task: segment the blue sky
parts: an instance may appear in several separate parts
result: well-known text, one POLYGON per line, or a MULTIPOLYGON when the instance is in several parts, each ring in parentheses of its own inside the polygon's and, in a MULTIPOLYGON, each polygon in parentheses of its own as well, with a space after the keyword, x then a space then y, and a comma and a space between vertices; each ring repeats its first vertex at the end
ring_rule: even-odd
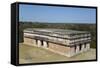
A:
POLYGON ((57 7, 47 6, 33 5, 26 5, 20 4, 19 7, 19 21, 27 21, 38 22, 42 22, 57 23, 96 23, 96 9, 86 8, 80 8, 66 7, 57 7))

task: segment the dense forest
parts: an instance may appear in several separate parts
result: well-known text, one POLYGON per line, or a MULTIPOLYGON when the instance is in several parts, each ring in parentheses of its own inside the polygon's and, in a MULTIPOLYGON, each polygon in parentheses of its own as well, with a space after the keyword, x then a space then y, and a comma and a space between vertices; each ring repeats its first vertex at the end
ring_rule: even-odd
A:
POLYGON ((92 48, 96 48, 96 24, 86 24, 72 23, 48 23, 44 22, 46 23, 40 22, 19 22, 19 41, 22 42, 23 42, 23 30, 27 28, 50 28, 63 29, 67 29, 76 30, 85 31, 89 31, 90 32, 92 36, 90 37, 92 38, 91 45, 92 48))

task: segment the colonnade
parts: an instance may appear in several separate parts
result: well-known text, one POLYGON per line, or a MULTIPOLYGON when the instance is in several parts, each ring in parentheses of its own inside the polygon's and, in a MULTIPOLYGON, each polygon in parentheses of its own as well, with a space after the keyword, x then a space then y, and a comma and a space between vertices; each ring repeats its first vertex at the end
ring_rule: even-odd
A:
POLYGON ((84 52, 90 49, 90 43, 84 43, 86 44, 77 45, 73 47, 70 47, 70 51, 68 52, 70 52, 68 56, 71 57, 69 56, 73 56, 79 53, 84 52))
POLYGON ((35 40, 35 42, 34 42, 37 47, 41 47, 46 48, 48 47, 48 42, 47 41, 39 40, 35 40))

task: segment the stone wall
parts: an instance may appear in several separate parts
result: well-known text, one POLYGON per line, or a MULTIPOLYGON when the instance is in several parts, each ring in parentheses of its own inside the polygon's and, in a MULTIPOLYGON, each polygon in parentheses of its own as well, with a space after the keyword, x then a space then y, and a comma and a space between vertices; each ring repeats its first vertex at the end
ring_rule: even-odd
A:
POLYGON ((70 47, 64 46, 58 44, 50 43, 50 41, 48 45, 50 46, 48 48, 56 52, 57 53, 59 53, 67 56, 70 55, 70 47))
POLYGON ((61 54, 66 56, 69 57, 73 56, 86 51, 90 49, 90 43, 89 43, 78 45, 71 47, 65 46, 58 44, 53 43, 41 40, 37 40, 28 38, 24 38, 24 44, 26 44, 32 46, 40 47, 53 51, 53 52, 61 54))
POLYGON ((28 38, 24 38, 24 44, 26 44, 32 46, 36 46, 36 40, 28 38))

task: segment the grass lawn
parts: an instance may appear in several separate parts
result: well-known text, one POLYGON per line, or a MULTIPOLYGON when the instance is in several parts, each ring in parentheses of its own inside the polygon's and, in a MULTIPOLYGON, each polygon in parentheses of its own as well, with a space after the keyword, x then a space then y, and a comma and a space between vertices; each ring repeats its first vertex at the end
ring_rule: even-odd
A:
POLYGON ((19 62, 20 64, 29 63, 35 63, 48 62, 63 61, 68 61, 83 60, 87 60, 96 59, 96 53, 95 49, 91 49, 88 51, 77 55, 69 58, 65 56, 57 54, 45 49, 32 46, 31 46, 24 44, 20 44, 19 47, 19 62))

